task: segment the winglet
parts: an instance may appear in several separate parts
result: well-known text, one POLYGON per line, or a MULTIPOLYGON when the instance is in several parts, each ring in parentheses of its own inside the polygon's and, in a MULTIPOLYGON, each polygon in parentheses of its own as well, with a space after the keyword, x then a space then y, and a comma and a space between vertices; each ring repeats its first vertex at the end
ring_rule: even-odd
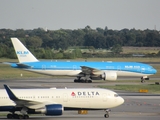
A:
POLYGON ((38 61, 34 55, 22 44, 18 38, 11 38, 12 43, 14 47, 15 51, 19 61, 19 63, 28 62, 34 62, 38 61))
POLYGON ((4 84, 4 87, 10 99, 14 101, 17 100, 18 100, 18 99, 11 90, 10 87, 4 84))

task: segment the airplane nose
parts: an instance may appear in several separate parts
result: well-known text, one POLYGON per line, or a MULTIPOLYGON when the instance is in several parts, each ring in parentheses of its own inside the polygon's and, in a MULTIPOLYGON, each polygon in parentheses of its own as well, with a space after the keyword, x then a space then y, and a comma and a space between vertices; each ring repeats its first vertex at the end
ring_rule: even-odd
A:
POLYGON ((155 69, 153 69, 153 73, 156 74, 157 72, 157 70, 155 69))
POLYGON ((118 101, 119 105, 123 104, 124 103, 124 99, 121 97, 119 97, 118 101))

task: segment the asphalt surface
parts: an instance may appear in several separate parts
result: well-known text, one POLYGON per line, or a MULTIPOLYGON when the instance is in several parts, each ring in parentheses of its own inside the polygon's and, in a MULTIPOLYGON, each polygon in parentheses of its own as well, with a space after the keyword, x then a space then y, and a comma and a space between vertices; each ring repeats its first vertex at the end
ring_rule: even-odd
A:
MULTIPOLYGON (((110 116, 109 120, 152 120, 150 119, 156 120, 160 120, 160 94, 155 94, 139 93, 135 93, 120 91, 114 91, 116 92, 125 99, 125 100, 124 104, 118 107, 114 108, 111 109, 110 116)), ((71 78, 37 78, 35 79, 28 79, 8 80, 0 80, 0 89, 3 89, 3 84, 7 84, 8 85, 12 88, 48 88, 53 87, 62 88, 66 87, 71 88, 88 88, 97 87, 97 85, 109 84, 112 85, 117 84, 116 82, 112 82, 106 83, 100 81, 91 83, 73 83, 73 79, 71 78)), ((104 111, 100 110, 98 111, 88 111, 88 115, 81 115, 76 111, 64 111, 64 114, 61 116, 55 116, 53 117, 40 115, 36 115, 30 116, 30 119, 41 119, 52 120, 50 119, 59 120, 81 120, 79 119, 88 120, 100 120, 105 119, 104 116, 104 111)), ((6 116, 1 116, 0 119, 6 119, 6 116)))
MULTIPOLYGON (((135 78, 137 77, 119 77, 117 81, 110 81, 97 80, 93 80, 93 82, 91 83, 74 83, 74 77, 68 78, 54 78, 56 77, 47 78, 49 77, 45 78, 24 78, 22 77, 18 79, 10 79, 8 80, 0 79, 0 89, 3 88, 3 84, 6 84, 12 87, 17 88, 42 88, 55 87, 59 88, 60 87, 64 88, 63 87, 79 88, 86 87, 97 87, 98 85, 102 85, 106 84, 109 85, 128 84, 134 84, 131 82, 133 80, 137 81, 137 83, 133 83, 136 84, 141 84, 140 79, 139 77, 135 78), (122 81, 120 82, 116 82, 118 81, 122 81)), ((156 77, 154 78, 150 78, 149 82, 150 81, 155 80, 158 82, 160 82, 160 78, 156 77)), ((152 84, 146 81, 146 82, 142 84, 152 84)), ((154 84, 154 83, 155 82, 151 83, 154 84)))

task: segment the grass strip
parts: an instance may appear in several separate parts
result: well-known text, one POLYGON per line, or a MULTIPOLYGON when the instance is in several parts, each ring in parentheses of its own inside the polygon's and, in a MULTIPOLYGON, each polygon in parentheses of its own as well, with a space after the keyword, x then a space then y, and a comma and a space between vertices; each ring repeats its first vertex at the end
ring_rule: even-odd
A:
POLYGON ((148 90, 148 93, 160 93, 160 85, 152 84, 145 85, 147 84, 143 85, 142 84, 140 85, 115 85, 113 86, 101 85, 97 87, 104 88, 114 90, 120 90, 132 92, 139 92, 141 90, 148 90))

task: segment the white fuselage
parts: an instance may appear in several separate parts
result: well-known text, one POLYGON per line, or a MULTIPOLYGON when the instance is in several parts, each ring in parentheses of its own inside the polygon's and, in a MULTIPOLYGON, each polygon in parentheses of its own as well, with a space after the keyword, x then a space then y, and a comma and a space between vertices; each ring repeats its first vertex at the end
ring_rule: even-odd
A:
MULTIPOLYGON (((32 101, 34 103, 30 105, 27 105, 28 108, 35 109, 41 108, 49 104, 62 104, 64 108, 77 108, 96 109, 101 109, 112 108, 120 105, 123 104, 124 100, 114 92, 109 90, 103 89, 56 89, 53 88, 49 89, 12 89, 13 93, 20 99, 23 99, 28 101, 32 101), (34 104, 35 101, 36 104, 34 104)), ((0 92, 0 107, 5 106, 15 106, 15 102, 14 102, 9 98, 7 93, 6 91, 1 89, 0 92)))

